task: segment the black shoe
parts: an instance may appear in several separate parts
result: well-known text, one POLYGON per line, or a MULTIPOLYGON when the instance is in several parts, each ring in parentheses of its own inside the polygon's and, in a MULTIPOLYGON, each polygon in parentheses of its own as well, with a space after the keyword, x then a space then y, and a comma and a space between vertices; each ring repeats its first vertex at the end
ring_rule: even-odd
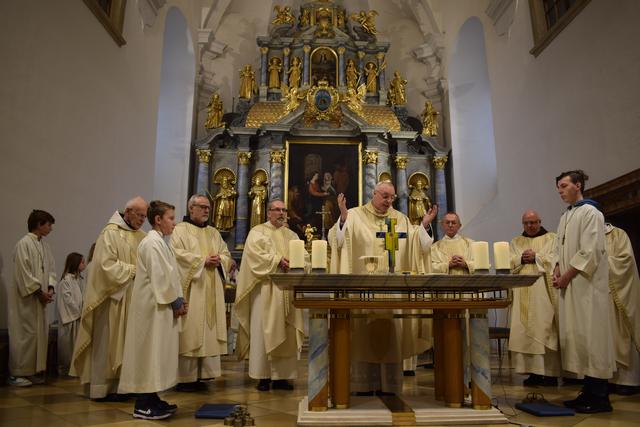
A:
POLYGON ((200 381, 194 381, 196 382, 182 383, 178 383, 175 388, 176 391, 183 392, 195 392, 204 391, 208 390, 207 384, 200 381))
POLYGON ((381 390, 377 390, 375 393, 376 396, 395 396, 395 393, 393 392, 386 392, 381 390))
POLYGON ((171 404, 163 400, 159 400, 158 405, 159 408, 167 411, 173 414, 177 411, 177 405, 175 404, 171 404))
POLYGON ((277 390, 275 389, 282 390, 287 390, 289 391, 294 389, 294 386, 291 384, 286 380, 274 380, 272 385, 272 389, 277 390))
POLYGON ((600 397, 593 395, 591 395, 586 398, 579 404, 572 408, 578 413, 584 413, 591 414, 595 413, 612 412, 613 409, 611 405, 608 397, 600 397))
POLYGON ((269 379, 260 379, 258 385, 256 386, 257 390, 262 391, 269 391, 270 389, 271 380, 269 379))
POLYGON ((523 386, 530 387, 540 386, 544 385, 544 378, 542 375, 534 374, 530 374, 528 378, 523 381, 523 386))
POLYGON ((130 399, 130 395, 128 394, 123 394, 111 393, 102 398, 93 399, 93 401, 98 402, 126 402, 130 399))
POLYGON ((416 375, 414 370, 404 370, 403 372, 403 376, 414 376, 416 375))
POLYGON ((582 392, 580 392, 576 399, 565 401, 563 403, 565 407, 571 408, 575 409, 577 406, 581 405, 586 401, 588 400, 588 397, 586 393, 582 392))
POLYGON ((543 386, 550 387, 557 387, 558 385, 558 379, 557 377, 547 376, 543 376, 542 383, 543 386))
POLYGON ((563 385, 583 385, 583 379, 582 379, 563 377, 563 385))
POLYGON ((374 391, 368 391, 364 392, 355 392, 355 395, 358 396, 362 397, 367 396, 374 396, 374 391))
POLYGON ((173 413, 166 409, 163 409, 158 403, 150 405, 145 405, 145 407, 134 407, 133 417, 141 419, 154 420, 164 419, 170 417, 173 413))

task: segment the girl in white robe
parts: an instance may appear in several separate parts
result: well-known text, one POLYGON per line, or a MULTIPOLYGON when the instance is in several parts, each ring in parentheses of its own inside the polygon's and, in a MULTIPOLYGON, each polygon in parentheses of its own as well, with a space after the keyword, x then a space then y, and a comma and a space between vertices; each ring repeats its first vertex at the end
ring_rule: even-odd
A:
POLYGON ((60 375, 64 376, 68 375, 70 365, 81 316, 82 306, 82 297, 81 274, 85 269, 85 261, 83 256, 76 252, 72 252, 67 256, 61 281, 57 285, 58 295, 56 303, 57 308, 58 332, 58 371, 60 375))

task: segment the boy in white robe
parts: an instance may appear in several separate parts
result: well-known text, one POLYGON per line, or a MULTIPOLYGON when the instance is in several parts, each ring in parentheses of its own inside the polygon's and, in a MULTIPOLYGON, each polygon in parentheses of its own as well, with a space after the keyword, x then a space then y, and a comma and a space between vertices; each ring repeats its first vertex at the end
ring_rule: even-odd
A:
POLYGON ((73 252, 67 256, 63 273, 62 278, 57 287, 58 291, 58 297, 56 302, 58 326, 58 339, 57 343, 58 357, 58 374, 64 376, 68 375, 70 365, 81 316, 82 304, 81 274, 85 269, 85 261, 83 256, 77 252, 73 252))
POLYGON ((561 290, 558 307, 560 347, 563 369, 579 376, 584 376, 584 385, 581 393, 576 399, 564 402, 565 406, 570 407, 581 413, 611 412, 612 408, 609 400, 607 379, 611 378, 615 367, 610 321, 610 315, 607 254, 605 248, 604 217, 594 205, 594 201, 583 198, 584 183, 588 178, 582 170, 562 172, 556 179, 556 186, 562 200, 570 206, 562 216, 558 227, 553 286, 561 290))
POLYGON ((54 261, 50 248, 42 239, 50 233, 55 220, 47 211, 33 210, 28 219, 28 234, 17 243, 14 250, 13 284, 8 290, 8 326, 10 354, 9 359, 9 385, 26 386, 45 383, 44 374, 46 366, 49 326, 46 313, 47 304, 53 301, 54 287, 56 280, 54 261))
POLYGON ((137 252, 136 275, 131 294, 130 311, 127 321, 127 332, 125 339, 121 374, 118 391, 122 394, 129 393, 138 393, 132 417, 151 420, 167 418, 175 412, 178 407, 160 399, 157 392, 176 386, 178 378, 179 318, 187 313, 187 306, 184 301, 179 274, 174 253, 165 239, 171 234, 175 226, 175 207, 160 201, 151 201, 147 216, 153 228, 141 242, 137 252))

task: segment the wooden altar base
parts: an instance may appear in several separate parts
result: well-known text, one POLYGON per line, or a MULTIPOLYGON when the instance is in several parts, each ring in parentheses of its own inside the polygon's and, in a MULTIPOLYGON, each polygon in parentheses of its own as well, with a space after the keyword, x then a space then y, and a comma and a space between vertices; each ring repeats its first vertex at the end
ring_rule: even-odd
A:
POLYGON ((400 426, 415 425, 419 426, 434 425, 462 425, 495 424, 508 424, 508 418, 494 407, 488 410, 475 410, 470 407, 455 408, 445 407, 441 401, 437 401, 431 396, 400 396, 401 400, 412 410, 415 420, 402 414, 394 414, 380 398, 375 396, 370 397, 352 396, 350 409, 331 409, 321 412, 309 411, 307 397, 303 398, 299 403, 297 423, 298 426, 366 426, 370 427, 379 426, 400 426))

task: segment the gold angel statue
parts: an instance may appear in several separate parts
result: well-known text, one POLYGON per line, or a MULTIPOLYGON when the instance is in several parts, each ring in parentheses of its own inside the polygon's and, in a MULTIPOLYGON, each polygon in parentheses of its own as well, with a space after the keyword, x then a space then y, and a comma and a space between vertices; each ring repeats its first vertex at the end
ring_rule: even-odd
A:
POLYGON ((342 100, 350 110, 360 115, 362 114, 363 109, 362 105, 364 104, 367 90, 366 85, 364 83, 359 86, 357 90, 351 87, 348 87, 346 93, 343 95, 342 100))
POLYGON ((281 86, 281 101, 285 103, 284 116, 292 112, 297 109, 300 104, 300 100, 304 98, 305 94, 299 94, 299 90, 297 86, 288 87, 284 82, 281 86))
POLYGON ((318 230, 317 229, 316 227, 311 226, 311 224, 307 224, 304 228, 304 234, 308 245, 309 244, 310 244, 314 237, 314 233, 318 230))
POLYGON ((392 105, 405 105, 407 100, 405 87, 408 81, 402 77, 398 71, 395 70, 394 77, 390 83, 389 91, 388 96, 389 103, 392 105))
POLYGON ((207 119, 204 125, 207 129, 219 128, 224 126, 225 124, 222 119, 224 113, 223 108, 223 104, 220 98, 219 94, 214 94, 211 99, 207 106, 208 108, 208 112, 207 119))
POLYGON ((292 24, 296 21, 291 11, 291 7, 289 6, 282 7, 277 4, 274 8, 276 15, 272 22, 273 25, 292 24))
POLYGON ((422 133, 426 136, 438 136, 438 124, 437 117, 439 114, 433 107, 432 103, 429 99, 425 104, 425 109, 421 115, 423 127, 422 133))
POLYGON ((223 176, 218 193, 214 196, 215 202, 214 227, 221 231, 226 231, 232 229, 235 218, 235 201, 237 194, 232 185, 233 183, 228 176, 223 176))
POLYGON ((377 31, 375 25, 375 16, 378 16, 378 12, 376 10, 372 10, 368 12, 361 10, 358 14, 354 13, 350 15, 350 19, 359 23, 365 32, 372 35, 376 35, 377 31))
POLYGON ((246 99, 252 99, 253 94, 257 93, 257 86, 254 72, 251 65, 247 63, 240 72, 240 86, 239 97, 246 99))

